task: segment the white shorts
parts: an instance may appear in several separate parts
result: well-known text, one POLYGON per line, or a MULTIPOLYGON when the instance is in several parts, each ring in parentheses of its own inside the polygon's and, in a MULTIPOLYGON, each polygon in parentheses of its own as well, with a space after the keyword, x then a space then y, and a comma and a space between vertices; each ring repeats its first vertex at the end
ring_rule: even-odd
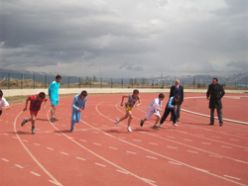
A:
POLYGON ((160 118, 161 118, 160 111, 156 109, 152 108, 153 109, 149 109, 146 115, 146 119, 149 119, 153 116, 151 115, 155 115, 159 117, 160 118))

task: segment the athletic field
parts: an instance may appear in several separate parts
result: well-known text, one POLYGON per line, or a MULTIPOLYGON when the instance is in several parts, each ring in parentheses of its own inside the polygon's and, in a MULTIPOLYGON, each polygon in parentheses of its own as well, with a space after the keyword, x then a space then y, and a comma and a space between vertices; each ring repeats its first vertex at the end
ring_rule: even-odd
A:
MULTIPOLYGON (((69 132, 70 127, 71 107, 73 96, 62 97, 57 112, 58 121, 54 123, 48 122, 48 115, 50 107, 49 102, 40 110, 36 124, 36 134, 32 136, 30 123, 21 128, 20 124, 23 118, 27 117, 29 112, 22 113, 24 103, 13 104, 9 110, 5 110, 0 119, 0 186, 23 185, 27 186, 40 185, 60 185, 69 186, 73 185, 96 186, 141 186, 145 185, 160 186, 248 186, 248 94, 226 94, 223 99, 223 106, 224 126, 219 128, 217 119, 214 126, 209 126, 209 118, 208 101, 203 93, 186 93, 180 120, 176 128, 167 120, 161 129, 152 129, 153 120, 146 123, 143 127, 139 127, 139 122, 145 115, 148 104, 156 97, 158 93, 144 93, 140 92, 141 105, 133 109, 132 133, 127 132, 127 121, 122 122, 118 127, 114 125, 114 118, 124 116, 124 108, 120 107, 121 96, 126 94, 89 94, 86 109, 82 114, 81 123, 77 125, 73 133, 69 132)), ((164 107, 168 97, 167 92, 164 102, 164 107)))

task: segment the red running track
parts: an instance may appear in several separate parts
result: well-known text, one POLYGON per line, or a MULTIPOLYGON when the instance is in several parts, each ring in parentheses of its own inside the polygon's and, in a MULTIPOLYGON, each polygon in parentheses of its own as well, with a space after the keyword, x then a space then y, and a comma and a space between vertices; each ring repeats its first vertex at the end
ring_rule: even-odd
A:
MULTIPOLYGON (((146 123, 142 129, 139 125, 140 119, 144 117, 147 106, 157 94, 141 94, 142 104, 133 111, 134 118, 132 122, 133 133, 128 133, 126 127, 126 120, 117 127, 113 125, 114 119, 124 114, 124 109, 119 106, 121 94, 99 94, 89 96, 88 103, 80 124, 76 125, 75 133, 69 133, 72 97, 63 97, 57 111, 59 121, 55 123, 49 123, 47 119, 49 108, 48 104, 40 111, 36 125, 37 131, 35 135, 30 135, 30 124, 20 127, 20 123, 27 114, 20 112, 25 104, 15 104, 0 117, 0 170, 1 174, 0 185, 82 185, 88 186, 97 185, 150 185, 189 186, 196 185, 207 186, 211 185, 226 186, 237 185, 248 186, 248 126, 225 121, 223 128, 217 125, 209 126, 209 118, 183 111, 178 127, 173 127, 168 120, 161 129, 155 130, 151 128, 153 120, 146 123)), ((224 108, 224 118, 235 120, 248 124, 247 112, 248 96, 240 93, 239 95, 226 95, 223 100, 224 108)), ((208 115, 207 101, 203 94, 191 94, 187 93, 183 109, 201 114, 208 115)))

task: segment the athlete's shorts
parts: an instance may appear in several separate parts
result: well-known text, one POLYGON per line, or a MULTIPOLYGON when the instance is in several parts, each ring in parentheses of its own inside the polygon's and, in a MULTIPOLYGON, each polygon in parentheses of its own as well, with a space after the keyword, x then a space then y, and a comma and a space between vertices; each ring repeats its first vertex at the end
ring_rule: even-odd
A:
POLYGON ((58 106, 59 101, 57 100, 50 99, 51 105, 54 106, 58 106))
POLYGON ((39 111, 36 111, 30 110, 30 115, 34 115, 36 117, 39 111))
POLYGON ((146 118, 149 119, 153 116, 151 115, 155 115, 159 117, 160 118, 161 118, 160 111, 155 109, 149 109, 146 115, 146 118))
POLYGON ((0 117, 2 114, 2 110, 0 110, 0 117))
POLYGON ((128 105, 125 106, 126 112, 131 112, 133 107, 127 106, 128 105))

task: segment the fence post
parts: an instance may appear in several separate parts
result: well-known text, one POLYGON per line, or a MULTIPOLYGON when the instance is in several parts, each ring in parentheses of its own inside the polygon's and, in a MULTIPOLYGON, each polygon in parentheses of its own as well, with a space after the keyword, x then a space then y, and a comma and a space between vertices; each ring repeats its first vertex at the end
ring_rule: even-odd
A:
POLYGON ((7 86, 9 90, 10 88, 10 73, 8 73, 7 82, 7 86))

